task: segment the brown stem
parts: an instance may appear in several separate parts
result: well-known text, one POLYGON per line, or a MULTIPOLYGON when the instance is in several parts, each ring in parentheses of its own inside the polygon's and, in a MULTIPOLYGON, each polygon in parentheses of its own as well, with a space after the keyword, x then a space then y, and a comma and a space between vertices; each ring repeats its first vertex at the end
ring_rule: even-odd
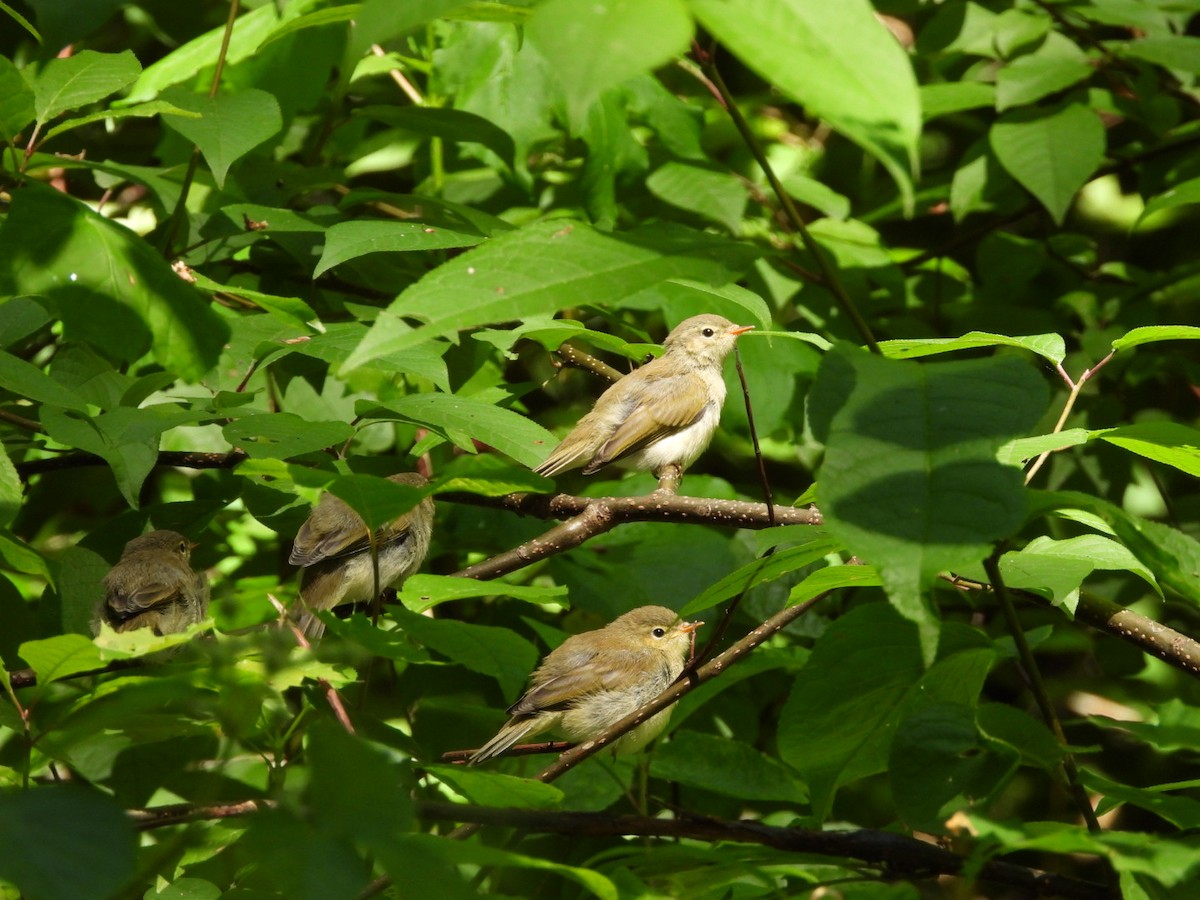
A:
POLYGON ((1061 763, 1069 794, 1091 832, 1096 833, 1101 832, 1101 826, 1089 799, 1079 779, 1078 768, 1056 711, 1051 700, 1040 670, 999 569, 999 557, 1001 552, 998 548, 984 563, 984 567, 992 584, 992 589, 1004 614, 1030 688, 1046 725, 1050 728, 1058 741, 1063 754, 1061 763))

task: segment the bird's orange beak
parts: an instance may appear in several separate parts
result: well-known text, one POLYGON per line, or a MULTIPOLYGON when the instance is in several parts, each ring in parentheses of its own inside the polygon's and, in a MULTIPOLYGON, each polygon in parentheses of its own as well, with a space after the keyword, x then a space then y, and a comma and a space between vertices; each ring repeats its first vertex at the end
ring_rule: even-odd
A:
POLYGON ((738 336, 754 329, 754 325, 750 325, 746 326, 736 326, 730 329, 728 333, 733 336, 738 336))
POLYGON ((692 622, 682 623, 680 626, 680 630, 686 633, 692 634, 705 623, 702 621, 692 622))

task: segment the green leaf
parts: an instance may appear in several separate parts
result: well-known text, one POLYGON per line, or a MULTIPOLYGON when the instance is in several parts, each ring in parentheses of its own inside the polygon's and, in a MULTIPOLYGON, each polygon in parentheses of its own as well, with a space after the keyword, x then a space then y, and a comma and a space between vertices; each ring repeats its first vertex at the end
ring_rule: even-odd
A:
POLYGON ((718 286, 735 281, 759 253, 751 247, 680 229, 653 229, 617 236, 604 236, 582 223, 557 219, 502 234, 436 268, 404 292, 378 319, 342 368, 343 374, 384 354, 394 353, 433 338, 484 325, 549 314, 573 305, 576 297, 602 298, 614 308, 646 288, 674 278, 686 278, 718 286), (425 322, 423 328, 411 329, 400 316, 425 322))
POLYGON ((1095 515, 1150 569, 1159 584, 1168 587, 1191 602, 1200 604, 1200 582, 1195 575, 1200 569, 1200 542, 1176 529, 1129 514, 1120 508, 1099 498, 1078 492, 1062 491, 1058 492, 1031 492, 1031 510, 1039 515, 1052 511, 1068 517, 1073 510, 1082 510, 1095 515))
POLYGON ((834 4, 815 4, 799 0, 760 0, 749 4, 734 0, 688 0, 699 22, 751 69, 879 159, 897 183, 908 207, 913 202, 912 179, 921 122, 918 90, 910 62, 898 42, 876 18, 868 0, 848 0, 834 4))
POLYGON ((1162 325, 1158 326, 1143 326, 1135 328, 1112 342, 1113 351, 1119 351, 1150 343, 1171 340, 1195 340, 1200 339, 1200 326, 1174 325, 1162 325))
POLYGON ((375 419, 397 419, 426 427, 445 436, 457 433, 491 446, 519 463, 532 467, 541 462, 557 442, 553 435, 536 423, 510 410, 470 397, 431 393, 410 395, 392 400, 385 405, 367 402, 355 411, 361 417, 375 419))
POLYGON ((45 560, 41 555, 26 543, 14 537, 9 531, 0 529, 0 559, 9 567, 19 572, 38 575, 52 582, 51 576, 45 560))
POLYGON ((112 121, 128 118, 147 118, 165 114, 189 117, 195 117, 199 114, 191 113, 165 101, 152 101, 123 108, 102 110, 94 113, 65 120, 47 131, 43 139, 48 140, 62 133, 98 121, 112 121))
MULTIPOLYGON (((1200 204, 1200 178, 1194 178, 1182 182, 1156 195, 1149 200, 1134 225, 1135 228, 1151 215, 1181 206, 1200 204)), ((4 117, 0 113, 0 121, 4 117)))
POLYGON ((172 90, 163 96, 186 111, 199 114, 199 118, 163 114, 163 123, 197 146, 208 164, 218 188, 222 188, 229 168, 237 160, 280 131, 282 127, 282 116, 278 102, 272 94, 249 87, 234 94, 219 94, 214 98, 181 90, 172 90))
POLYGON ((105 900, 116 895, 134 875, 136 836, 131 823, 118 803, 101 791, 70 785, 49 785, 0 795, 0 845, 6 849, 0 856, 0 878, 16 886, 23 896, 40 900, 105 900))
POLYGON ((433 619, 409 612, 400 607, 391 606, 389 612, 409 635, 422 644, 473 671, 495 678, 499 683, 504 696, 511 701, 516 699, 538 660, 537 651, 530 643, 506 628, 476 625, 448 619, 433 619))
POLYGON ((144 70, 126 99, 130 103, 141 102, 154 98, 167 87, 192 79, 204 68, 215 65, 219 54, 223 53, 226 65, 231 66, 253 55, 265 39, 280 25, 303 14, 320 0, 290 0, 280 7, 273 3, 262 5, 240 16, 235 20, 227 48, 223 50, 226 29, 224 22, 198 37, 173 50, 144 70))
POLYGON ((837 787, 886 769, 893 733, 908 711, 934 702, 974 703, 995 654, 990 648, 969 645, 976 638, 958 638, 965 630, 955 625, 956 652, 947 653, 951 640, 943 641, 943 658, 926 671, 916 628, 886 604, 874 603, 858 607, 834 621, 818 640, 806 665, 794 676, 791 694, 780 716, 778 743, 781 759, 801 772, 810 789, 814 815, 821 821, 828 815, 837 787))
POLYGON ((20 25, 39 43, 43 43, 43 39, 36 29, 19 13, 6 3, 0 2, 0 10, 13 19, 20 25))
MULTIPOLYGON (((972 798, 977 802, 991 793, 1015 771, 1019 757, 1001 744, 991 748, 984 744, 976 728, 974 708, 963 704, 941 703, 919 709, 900 724, 892 744, 888 769, 892 793, 901 816, 910 826, 936 833, 945 831, 943 808, 959 795, 972 798)), ((960 805, 969 806, 965 799, 960 805)))
POLYGON ((651 774, 657 778, 747 801, 759 800, 799 804, 807 801, 807 791, 782 764, 746 743, 724 737, 690 731, 677 731, 671 739, 657 748, 651 760, 651 774))
POLYGON ((740 234, 742 217, 748 197, 746 187, 731 173, 670 161, 659 167, 646 180, 646 188, 661 200, 679 208, 699 215, 723 226, 732 234, 740 234))
POLYGON ((1044 452, 1051 452, 1087 443, 1091 435, 1087 429, 1077 428, 1050 434, 1026 438, 1018 438, 1004 444, 997 454, 998 461, 1006 465, 1018 466, 1044 452))
POLYGON ((1090 77, 1093 71, 1087 56, 1078 46, 1068 39, 1055 35, 1058 40, 1048 40, 1036 51, 1016 58, 998 72, 996 80, 996 108, 999 112, 1028 104, 1069 87, 1090 77))
POLYGON ((882 341, 879 345, 884 356, 893 359, 909 359, 966 349, 975 349, 994 346, 1009 346, 1028 350, 1058 365, 1066 356, 1065 341, 1057 334, 1047 334, 1020 336, 1011 336, 973 331, 956 338, 903 339, 882 341))
POLYGON ((995 106, 996 90, 994 85, 973 81, 956 81, 922 85, 920 87, 920 103, 923 116, 926 121, 942 116, 979 108, 989 108, 995 106))
POLYGON ((1024 109, 1006 113, 992 126, 989 138, 991 147, 1002 166, 1048 210, 1056 223, 1061 223, 1076 193, 1094 173, 1104 157, 1106 137, 1103 125, 1095 113, 1084 105, 1069 104, 1052 111, 1024 109))
POLYGON ((355 20, 362 8, 362 4, 349 3, 344 5, 321 9, 305 14, 286 22, 275 28, 257 48, 260 53, 273 43, 285 37, 308 29, 355 20))
POLYGON ((34 93, 37 121, 41 124, 68 110, 75 109, 100 100, 133 83, 141 73, 141 67, 132 51, 127 50, 120 53, 102 53, 90 50, 82 50, 77 54, 49 61, 36 75, 27 72, 34 93))
POLYGON ((403 222, 383 220, 359 220, 336 223, 327 230, 324 249, 313 273, 314 279, 338 264, 375 252, 411 252, 475 246, 486 239, 480 234, 456 231, 415 222, 403 222))
POLYGON ((883 582, 875 568, 868 565, 833 565, 818 570, 808 575, 788 593, 788 606, 793 606, 807 601, 825 592, 848 588, 882 586, 883 582))
POLYGON ((0 294, 42 294, 56 304, 67 338, 94 341, 108 353, 132 363, 150 351, 162 366, 189 381, 196 381, 214 365, 228 337, 229 328, 192 287, 183 282, 147 242, 58 191, 31 184, 14 195, 10 213, 0 226, 0 294))
POLYGON ((991 544, 1015 532, 1024 519, 1026 502, 1020 471, 995 461, 1000 444, 1033 426, 1045 409, 1048 393, 1044 380, 1025 361, 1012 356, 928 365, 884 359, 841 346, 826 356, 809 397, 809 418, 815 436, 827 445, 819 475, 818 499, 828 529, 848 550, 878 568, 890 600, 905 617, 919 624, 926 661, 931 659, 937 640, 937 624, 923 596, 940 572, 979 562, 991 552, 991 544))
POLYGON ((1113 42, 1105 42, 1106 49, 1114 50, 1120 56, 1144 60, 1171 69, 1195 75, 1200 74, 1200 38, 1186 35, 1150 35, 1127 43, 1113 42))
POLYGON ((679 0, 597 0, 583 5, 571 0, 550 0, 537 6, 525 27, 528 38, 552 68, 554 79, 564 94, 573 131, 577 134, 592 103, 604 91, 638 75, 650 72, 684 53, 692 36, 693 28, 686 6, 679 0))
POLYGON ((622 896, 615 884, 602 874, 590 868, 570 866, 537 857, 497 849, 473 842, 449 841, 441 836, 425 834, 407 835, 396 848, 398 874, 407 875, 414 859, 438 859, 476 869, 480 867, 505 867, 522 868, 553 873, 574 881, 602 900, 617 900, 622 896))
POLYGON ((568 593, 567 586, 549 586, 521 585, 450 576, 416 574, 407 579, 397 597, 409 611, 420 613, 446 601, 478 597, 504 597, 539 604, 545 603, 564 604, 568 593))
POLYGON ((354 474, 341 477, 330 483, 327 490, 341 499, 362 517, 368 528, 377 529, 417 506, 425 496, 426 492, 408 485, 398 484, 387 479, 363 474, 354 474))
POLYGON ((331 721, 318 722, 309 732, 305 754, 311 773, 305 795, 321 827, 377 852, 390 848, 399 837, 413 828, 414 822, 411 788, 398 774, 394 760, 362 739, 348 733, 339 725, 331 721))
POLYGON ((782 550, 770 556, 753 561, 726 576, 686 604, 680 611, 680 615, 685 617, 710 608, 755 586, 777 579, 820 560, 840 548, 839 543, 822 529, 813 527, 807 541, 799 545, 782 550))
POLYGON ((250 301, 285 323, 307 331, 309 322, 315 321, 318 317, 312 308, 298 297, 284 297, 265 293, 240 286, 225 285, 218 283, 198 272, 192 272, 196 285, 206 291, 227 293, 239 298, 250 301))
POLYGON ((50 437, 59 442, 101 456, 111 465, 118 486, 129 505, 136 509, 142 484, 157 462, 161 433, 181 425, 191 424, 209 417, 208 413, 185 409, 175 404, 158 404, 141 408, 119 407, 100 415, 91 416, 75 411, 46 406, 40 410, 40 419, 50 437))
POLYGON ((1152 421, 1093 431, 1090 435, 1152 460, 1172 466, 1195 477, 1200 477, 1200 431, 1180 423, 1165 421, 1152 421))
POLYGON ((466 5, 469 0, 413 0, 400 4, 387 0, 367 0, 359 6, 347 51, 347 58, 352 59, 362 56, 373 44, 383 44, 402 36, 433 20, 447 15, 466 5))
POLYGON ((369 106, 353 111, 357 115, 362 115, 414 133, 437 137, 460 143, 478 143, 495 153, 511 169, 514 163, 515 147, 512 137, 504 130, 486 118, 466 111, 432 107, 369 106))
POLYGON ((18 653, 36 673, 39 686, 43 688, 50 683, 79 673, 103 667, 104 662, 98 649, 90 639, 78 634, 64 634, 49 638, 21 643, 18 653))
MULTIPOLYGON (((410 347, 394 353, 383 354, 371 360, 370 367, 387 373, 399 372, 426 379, 442 390, 447 392, 451 390, 447 367, 442 357, 450 345, 440 342, 432 342, 410 347)), ((367 333, 367 327, 358 322, 325 323, 325 333, 312 336, 309 340, 292 346, 292 351, 323 360, 333 365, 339 365, 346 359, 367 333)))
POLYGON ((226 425, 222 429, 225 438, 230 444, 244 450, 251 458, 266 458, 285 459, 339 445, 353 437, 354 429, 342 421, 308 421, 292 413, 262 413, 248 415, 226 425))
POLYGON ((25 127, 35 120, 36 112, 34 93, 25 80, 21 73, 7 57, 0 56, 0 141, 11 142, 20 134, 25 127))
POLYGON ((548 493, 555 492, 553 481, 533 473, 526 467, 513 465, 495 454, 477 454, 458 457, 442 470, 442 477, 438 479, 435 489, 437 493, 455 491, 495 497, 517 492, 548 493))
POLYGON ((88 405, 77 394, 44 373, 37 367, 7 352, 0 352, 0 387, 31 400, 85 412, 88 405))
POLYGON ((19 476, 5 448, 0 443, 0 528, 9 528, 21 508, 23 501, 23 490, 19 476))
MULTIPOLYGON (((1177 828, 1190 830, 1200 826, 1200 801, 1184 796, 1177 796, 1167 793, 1170 785, 1147 789, 1121 784, 1088 768, 1082 768, 1079 773, 1081 781, 1085 787, 1109 799, 1131 804, 1154 813, 1177 828)), ((1105 804, 1105 811, 1116 804, 1105 804)))
POLYGON ((463 766, 437 765, 425 765, 423 768, 473 803, 483 805, 522 808, 548 808, 558 806, 563 798, 563 792, 555 786, 531 779, 467 768, 463 766))

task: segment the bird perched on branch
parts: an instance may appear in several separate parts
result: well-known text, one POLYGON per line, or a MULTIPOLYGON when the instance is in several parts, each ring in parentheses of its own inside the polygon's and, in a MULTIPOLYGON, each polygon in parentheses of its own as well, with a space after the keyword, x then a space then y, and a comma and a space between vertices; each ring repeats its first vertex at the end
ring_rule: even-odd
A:
POLYGON ((688 318, 673 329, 664 342, 664 354, 613 383, 599 398, 592 409, 534 471, 547 477, 580 466, 584 474, 591 474, 612 463, 662 476, 667 467, 676 466, 680 475, 708 445, 717 427, 726 393, 721 369, 737 338, 754 326, 739 326, 718 315, 707 314, 688 318))
MULTIPOLYGON (((434 502, 428 496, 407 512, 381 526, 375 533, 378 564, 378 580, 373 565, 369 530, 357 512, 335 495, 326 492, 298 531, 289 559, 290 564, 303 567, 299 601, 294 612, 298 625, 310 640, 320 638, 326 626, 314 613, 346 604, 368 603, 382 590, 398 585, 419 569, 429 550, 434 514, 434 502)), ((388 478, 397 484, 418 488, 426 486, 428 481, 418 473, 397 473, 388 478)))
MULTIPOLYGON (((574 635, 546 656, 531 677, 529 690, 507 710, 511 718, 492 739, 468 758, 472 766, 505 752, 517 743, 553 729, 572 741, 591 739, 663 692, 683 672, 695 631, 703 622, 685 622, 672 610, 658 606, 644 606, 626 613, 603 628, 574 635)), ((635 753, 659 735, 666 726, 670 713, 669 706, 622 736, 612 746, 617 753, 635 753)))
POLYGON ((204 575, 192 571, 189 555, 196 545, 179 533, 168 530, 156 530, 135 538, 127 543, 120 558, 103 580, 105 598, 93 623, 93 631, 98 633, 101 621, 107 622, 117 633, 150 627, 158 636, 181 632, 206 617, 209 599, 207 582, 204 575))

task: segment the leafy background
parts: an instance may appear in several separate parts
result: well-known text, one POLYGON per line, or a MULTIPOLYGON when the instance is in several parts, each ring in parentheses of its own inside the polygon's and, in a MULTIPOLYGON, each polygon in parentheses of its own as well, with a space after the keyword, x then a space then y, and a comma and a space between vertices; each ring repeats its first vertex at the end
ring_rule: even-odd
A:
MULTIPOLYGON (((1003 895, 999 856, 1078 880, 1023 888, 1073 896, 1186 897, 1196 876, 1199 629, 1197 362, 1200 45, 1196 0, 935 3, 682 0, 169 3, 165 0, 10 0, 0 5, 0 438, 0 652, 5 668, 0 738, 0 894, 34 898, 464 896, 800 896, 825 886, 847 896, 959 895, 933 874, 961 869, 983 895, 1003 895), (556 362, 564 340, 627 371, 680 319, 707 310, 756 327, 739 348, 780 522, 815 499, 825 524, 736 529, 715 512, 696 521, 618 521, 582 545, 515 568, 487 562, 550 528, 537 495, 632 496, 654 488, 648 475, 542 480, 529 472, 604 386, 599 376, 556 362), (563 638, 643 603, 662 603, 728 626, 722 647, 769 620, 786 626, 679 702, 667 737, 637 760, 596 756, 546 784, 533 757, 470 771, 438 762, 442 751, 477 746, 496 729, 538 657, 563 638), (336 623, 314 651, 269 624, 297 592, 289 542, 322 488, 331 486, 376 524, 415 502, 374 478, 420 465, 440 496, 431 558, 375 627, 361 615, 336 623), (127 540, 151 525, 187 532, 213 587, 211 636, 92 642, 87 627, 102 577, 127 540), (450 833, 483 807, 505 807, 496 827, 450 833), (886 843, 898 834, 932 836, 947 848, 936 861, 916 842, 886 843)), ((741 389, 731 365, 723 428, 681 487, 691 497, 763 501, 741 389)))

